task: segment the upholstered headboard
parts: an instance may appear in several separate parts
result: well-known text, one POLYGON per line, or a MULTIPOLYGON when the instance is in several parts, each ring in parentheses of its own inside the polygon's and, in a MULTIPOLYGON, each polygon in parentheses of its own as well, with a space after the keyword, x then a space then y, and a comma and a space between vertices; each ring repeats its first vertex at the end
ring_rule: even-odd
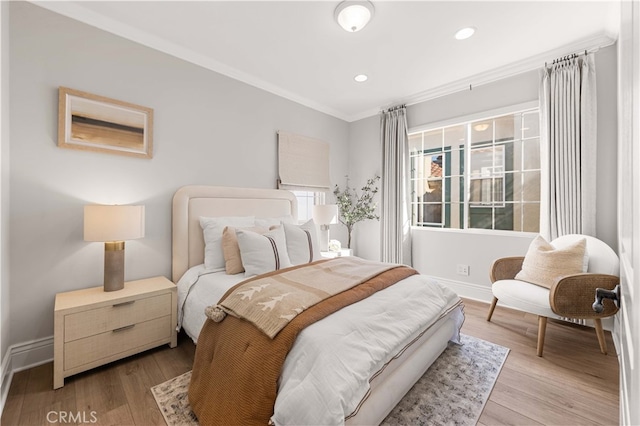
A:
POLYGON ((297 200, 291 192, 282 190, 207 186, 196 185, 183 187, 174 193, 172 211, 172 279, 176 283, 190 267, 204 263, 204 242, 202 229, 199 222, 199 217, 242 216, 254 216, 258 218, 280 217, 290 215, 297 218, 297 200))

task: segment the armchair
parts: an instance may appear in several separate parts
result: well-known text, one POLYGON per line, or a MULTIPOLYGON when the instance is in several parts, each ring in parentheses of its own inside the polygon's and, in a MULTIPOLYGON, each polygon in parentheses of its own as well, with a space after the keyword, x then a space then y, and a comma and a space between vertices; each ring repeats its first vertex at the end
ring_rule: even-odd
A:
POLYGON ((493 298, 487 318, 490 322, 499 299, 511 308, 538 315, 537 355, 542 357, 547 322, 548 318, 562 319, 563 318, 590 319, 594 321, 597 336, 602 354, 607 354, 607 348, 601 319, 615 314, 619 308, 612 302, 606 303, 602 312, 597 313, 592 309, 596 288, 614 289, 619 282, 619 259, 615 252, 605 243, 593 237, 573 234, 560 237, 550 243, 555 247, 562 247, 575 242, 582 238, 586 238, 586 250, 588 257, 588 268, 586 273, 568 275, 557 278, 550 289, 537 285, 515 279, 515 277, 522 268, 524 257, 509 257, 498 259, 494 262, 490 270, 493 298))

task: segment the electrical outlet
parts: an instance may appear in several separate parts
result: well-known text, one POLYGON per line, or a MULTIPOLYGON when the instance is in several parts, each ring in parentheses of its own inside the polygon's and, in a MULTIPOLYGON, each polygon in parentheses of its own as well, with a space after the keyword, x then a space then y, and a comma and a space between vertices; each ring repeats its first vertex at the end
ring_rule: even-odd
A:
POLYGON ((456 271, 458 275, 462 275, 467 276, 469 275, 469 265, 459 264, 458 263, 456 271))

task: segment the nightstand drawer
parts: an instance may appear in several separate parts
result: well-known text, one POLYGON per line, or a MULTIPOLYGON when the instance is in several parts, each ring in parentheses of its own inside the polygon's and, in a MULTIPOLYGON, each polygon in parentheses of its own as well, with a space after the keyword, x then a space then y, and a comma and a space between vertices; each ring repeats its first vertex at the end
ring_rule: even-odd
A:
POLYGON ((141 347, 157 341, 164 341, 168 342, 171 338, 172 329, 171 322, 171 314, 167 316, 144 322, 134 324, 96 335, 73 341, 64 345, 64 370, 70 370, 85 364, 89 364, 103 358, 107 358, 135 347, 141 347))
POLYGON ((165 316, 171 313, 171 294, 167 293, 159 295, 130 301, 122 303, 114 303, 113 305, 71 314, 65 316, 64 325, 64 339, 65 343, 117 329, 131 324, 138 323, 165 316))

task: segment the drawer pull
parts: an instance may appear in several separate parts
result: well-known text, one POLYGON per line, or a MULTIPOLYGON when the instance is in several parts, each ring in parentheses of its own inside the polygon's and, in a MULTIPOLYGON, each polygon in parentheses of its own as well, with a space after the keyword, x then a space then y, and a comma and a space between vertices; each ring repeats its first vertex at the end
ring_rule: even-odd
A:
POLYGON ((134 302, 135 304, 135 300, 131 300, 131 301, 115 304, 114 303, 113 307, 119 307, 133 304, 134 302))
POLYGON ((127 326, 122 327, 112 330, 113 333, 118 332, 126 330, 133 328, 136 324, 132 324, 127 326))

